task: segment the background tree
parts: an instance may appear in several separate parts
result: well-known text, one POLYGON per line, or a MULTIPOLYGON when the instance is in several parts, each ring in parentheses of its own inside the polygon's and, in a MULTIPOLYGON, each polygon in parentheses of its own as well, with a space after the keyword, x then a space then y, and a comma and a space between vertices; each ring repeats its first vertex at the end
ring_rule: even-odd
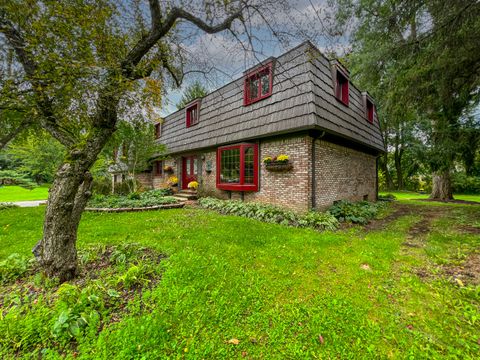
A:
POLYGON ((151 159, 155 156, 161 155, 165 148, 162 144, 157 143, 155 137, 154 126, 152 122, 141 118, 133 121, 121 121, 116 132, 112 142, 118 156, 114 159, 115 163, 111 169, 120 174, 125 175, 125 178, 132 179, 132 187, 130 190, 134 192, 138 191, 137 186, 137 174, 151 168, 151 159))
MULTIPOLYGON (((16 0, 0 4, 0 18, 1 48, 13 53, 16 72, 11 84, 13 101, 4 101, 11 110, 14 103, 21 103, 43 129, 64 146, 65 154, 51 187, 45 216, 43 237, 34 248, 34 254, 47 275, 59 277, 62 282, 75 276, 77 265, 76 243, 78 226, 82 213, 91 194, 92 177, 90 169, 117 129, 118 121, 132 112, 132 105, 148 110, 157 104, 172 80, 179 86, 182 79, 184 60, 180 43, 182 29, 195 29, 210 34, 226 31, 235 39, 252 48, 256 40, 251 32, 288 7, 288 2, 268 0, 248 0, 221 2, 202 1, 179 5, 175 2, 161 2, 157 0, 122 2, 106 0, 44 1, 16 0), (141 105, 133 95, 141 94, 141 105)), ((275 33, 271 24, 265 24, 263 30, 275 33)))
MULTIPOLYGON (((472 0, 456 0, 447 2, 439 0, 387 0, 377 1, 369 0, 349 1, 341 0, 341 19, 355 17, 357 24, 354 29, 353 50, 350 60, 361 85, 371 90, 378 102, 379 113, 388 114, 386 127, 393 130, 393 138, 403 142, 401 131, 407 130, 425 143, 426 160, 433 175, 433 186, 431 197, 437 199, 452 199, 450 175, 458 155, 457 139, 459 134, 460 120, 465 112, 479 102, 480 58, 480 2, 472 0), (403 123, 400 128, 393 125, 398 122, 403 123)), ((399 149, 396 153, 397 160, 401 153, 399 149)))
POLYGON ((189 103, 195 99, 204 97, 208 92, 206 88, 198 81, 195 81, 190 85, 186 88, 179 102, 178 102, 176 106, 179 110, 183 108, 189 103))
POLYGON ((38 183, 51 183, 57 170, 65 155, 64 150, 60 143, 54 139, 47 133, 43 130, 35 131, 30 130, 25 138, 18 139, 9 144, 5 152, 5 157, 9 159, 11 163, 10 168, 25 174, 30 178, 34 180, 38 183))

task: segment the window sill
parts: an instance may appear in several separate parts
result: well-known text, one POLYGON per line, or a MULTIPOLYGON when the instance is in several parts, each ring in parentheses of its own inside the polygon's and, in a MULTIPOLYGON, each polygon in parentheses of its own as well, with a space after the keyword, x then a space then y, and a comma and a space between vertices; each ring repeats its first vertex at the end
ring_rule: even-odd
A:
POLYGON ((231 184, 221 183, 216 185, 217 189, 223 190, 234 191, 249 191, 254 192, 258 191, 258 185, 252 184, 245 185, 235 184, 231 184))
POLYGON ((337 101, 347 107, 349 107, 349 103, 347 100, 346 102, 341 99, 337 97, 335 97, 337 101))
POLYGON ((265 99, 271 96, 272 94, 273 93, 269 93, 253 100, 245 100, 244 105, 244 106, 248 106, 255 103, 265 99))

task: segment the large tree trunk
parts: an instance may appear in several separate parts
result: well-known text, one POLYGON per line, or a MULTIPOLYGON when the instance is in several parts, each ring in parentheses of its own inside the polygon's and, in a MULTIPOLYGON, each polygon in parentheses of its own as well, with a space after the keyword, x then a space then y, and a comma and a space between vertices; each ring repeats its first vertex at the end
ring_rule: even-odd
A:
POLYGON ((404 183, 403 179, 404 175, 403 174, 403 170, 401 162, 401 156, 402 150, 398 151, 396 150, 394 155, 394 159, 396 171, 397 183, 397 190, 403 190, 404 188, 404 183))
POLYGON ((77 254, 76 249, 77 231, 82 213, 91 194, 92 177, 88 171, 80 169, 73 163, 65 163, 60 167, 50 191, 44 222, 44 232, 42 240, 34 247, 33 252, 46 274, 51 277, 58 277, 61 282, 67 281, 75 277, 77 268, 77 254))
POLYGON ((451 183, 450 175, 449 171, 441 171, 433 174, 433 186, 431 196, 430 194, 430 199, 441 200, 452 200, 453 198, 451 183))
POLYGON ((384 153, 380 159, 379 164, 381 170, 385 177, 385 183, 387 190, 392 190, 394 187, 393 180, 387 165, 388 163, 388 153, 384 153))

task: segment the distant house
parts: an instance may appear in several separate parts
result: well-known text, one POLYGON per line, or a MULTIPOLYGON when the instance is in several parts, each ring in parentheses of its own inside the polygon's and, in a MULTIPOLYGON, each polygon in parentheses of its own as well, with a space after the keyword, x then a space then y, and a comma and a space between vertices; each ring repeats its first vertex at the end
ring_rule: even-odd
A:
POLYGON ((272 57, 245 72, 243 77, 230 83, 200 99, 193 101, 184 108, 168 116, 155 127, 158 141, 166 145, 168 158, 154 162, 152 173, 146 182, 155 188, 166 187, 170 176, 178 177, 180 189, 187 189, 188 183, 195 180, 199 183, 198 194, 228 199, 239 199, 274 204, 301 211, 325 207, 340 199, 361 200, 377 200, 377 158, 385 149, 373 101, 368 94, 357 89, 349 80, 349 72, 336 60, 328 60, 311 43, 307 42, 276 58, 272 57), (288 162, 264 162, 265 157, 274 159, 280 155, 288 155, 288 162))

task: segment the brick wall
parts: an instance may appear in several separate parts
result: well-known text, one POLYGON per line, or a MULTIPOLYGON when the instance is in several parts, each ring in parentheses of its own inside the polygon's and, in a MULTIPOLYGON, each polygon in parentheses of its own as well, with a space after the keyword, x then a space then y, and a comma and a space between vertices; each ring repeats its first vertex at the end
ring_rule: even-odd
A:
MULTIPOLYGON (((259 192, 244 192, 243 197, 244 201, 254 201, 276 205, 302 212, 311 209, 312 203, 312 153, 312 137, 305 135, 261 140, 259 144, 259 192), (267 156, 276 157, 280 154, 288 154, 293 167, 291 171, 283 172, 273 172, 267 170, 261 160, 267 156)), ((376 200, 376 157, 371 155, 322 140, 316 140, 315 147, 315 158, 316 184, 315 191, 317 208, 321 209, 330 206, 336 200, 348 199, 356 201, 363 200, 366 195, 369 201, 376 200)), ((199 173, 198 180, 200 185, 198 191, 200 196, 211 196, 226 199, 242 199, 242 193, 224 191, 216 188, 216 148, 202 153, 197 153, 199 164, 199 173)), ((168 177, 174 175, 181 179, 181 155, 164 161, 164 165, 172 166, 175 174, 164 174, 160 176, 152 176, 152 183, 154 188, 168 187, 167 183, 168 177)))
MULTIPOLYGON (((260 183, 258 192, 244 192, 244 201, 254 201, 276 205, 278 205, 298 211, 307 211, 309 204, 311 181, 310 153, 311 149, 311 138, 306 136, 298 136, 286 138, 277 138, 270 140, 261 140, 259 148, 259 153, 260 183), (290 161, 293 165, 293 170, 286 172, 272 172, 267 170, 261 160, 267 156, 275 157, 281 154, 286 154, 290 156, 290 161)), ((230 198, 230 192, 216 189, 216 151, 211 151, 203 154, 205 160, 203 161, 199 192, 200 196, 213 196, 225 199, 230 198), (207 162, 209 162, 213 171, 207 173, 207 162)), ((237 192, 231 192, 231 199, 241 199, 241 193, 237 192)))
POLYGON ((376 201, 376 157, 362 152, 321 140, 316 140, 315 148, 316 178, 316 202, 317 208, 327 207, 337 200, 342 200, 346 199, 356 201, 363 200, 365 196, 371 201, 376 201))
MULTIPOLYGON (((164 171, 162 171, 162 175, 158 175, 152 174, 152 187, 155 189, 159 189, 168 188, 169 186, 167 183, 169 177, 173 176, 177 176, 180 180, 180 172, 176 164, 175 165, 175 160, 174 158, 170 158, 163 161, 163 166, 171 166, 173 170, 173 173, 167 173, 164 171)), ((177 162, 178 164, 178 159, 177 162)))

